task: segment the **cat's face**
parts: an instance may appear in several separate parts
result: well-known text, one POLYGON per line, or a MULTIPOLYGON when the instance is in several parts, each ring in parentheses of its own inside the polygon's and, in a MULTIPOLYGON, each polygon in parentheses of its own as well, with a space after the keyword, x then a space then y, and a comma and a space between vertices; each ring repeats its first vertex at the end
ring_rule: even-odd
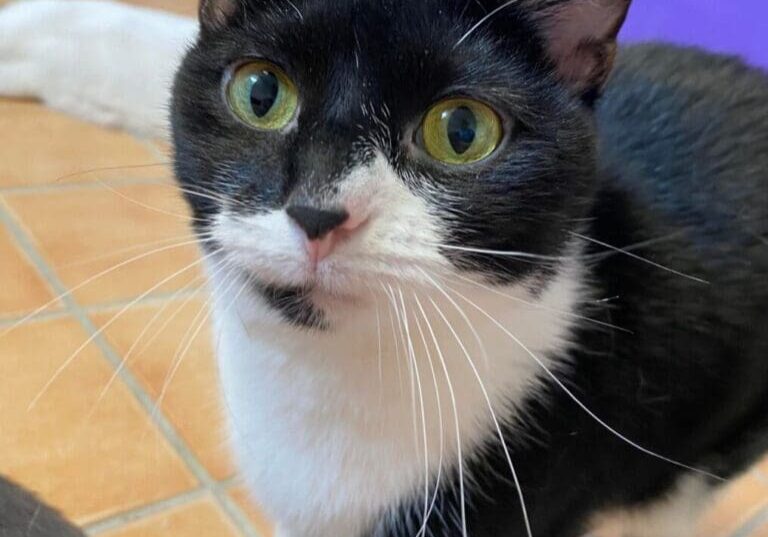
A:
POLYGON ((382 285, 430 285, 430 275, 481 272, 505 283, 548 275, 553 265, 530 258, 491 255, 470 250, 518 251, 553 258, 564 254, 573 227, 589 208, 595 179, 595 147, 590 114, 580 95, 588 94, 602 74, 591 63, 574 76, 552 54, 561 44, 549 38, 536 9, 523 5, 450 0, 390 1, 253 0, 245 3, 213 0, 202 8, 203 28, 200 40, 188 56, 177 79, 173 109, 178 180, 186 190, 206 246, 253 278, 253 288, 273 302, 292 323, 312 324, 329 311, 348 307, 382 285))

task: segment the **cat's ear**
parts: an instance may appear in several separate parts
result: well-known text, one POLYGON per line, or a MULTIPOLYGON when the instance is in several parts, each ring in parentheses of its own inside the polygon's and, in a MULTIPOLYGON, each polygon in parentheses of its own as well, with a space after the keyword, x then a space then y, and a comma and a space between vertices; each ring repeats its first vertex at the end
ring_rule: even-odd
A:
POLYGON ((200 0, 199 11, 199 17, 201 28, 205 31, 212 31, 219 30, 227 26, 242 10, 242 5, 241 0, 200 0))
POLYGON ((561 79, 577 92, 583 95, 597 94, 601 90, 612 68, 617 48, 617 37, 628 12, 632 0, 526 0, 533 9, 533 19, 544 41, 547 52, 561 79))

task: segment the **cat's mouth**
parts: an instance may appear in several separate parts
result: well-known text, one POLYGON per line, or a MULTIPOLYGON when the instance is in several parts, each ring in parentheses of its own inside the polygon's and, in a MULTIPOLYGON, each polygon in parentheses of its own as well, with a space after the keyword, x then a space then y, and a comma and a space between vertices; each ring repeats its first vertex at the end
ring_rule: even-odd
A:
POLYGON ((391 294, 392 290, 431 287, 431 279, 444 272, 447 267, 434 263, 430 264, 418 259, 411 259, 382 254, 374 255, 351 255, 347 253, 340 253, 318 263, 304 257, 295 255, 268 255, 262 252, 255 254, 251 251, 233 250, 228 256, 244 277, 250 280, 255 288, 272 290, 275 300, 286 300, 293 303, 298 296, 304 302, 329 311, 341 311, 369 306, 383 295, 391 294))
POLYGON ((309 328, 324 329, 327 325, 328 315, 342 311, 348 311, 361 305, 365 302, 362 295, 340 292, 331 292, 319 286, 309 287, 298 287, 274 285, 254 282, 253 288, 267 303, 270 307, 279 312, 286 320, 292 324, 309 328))

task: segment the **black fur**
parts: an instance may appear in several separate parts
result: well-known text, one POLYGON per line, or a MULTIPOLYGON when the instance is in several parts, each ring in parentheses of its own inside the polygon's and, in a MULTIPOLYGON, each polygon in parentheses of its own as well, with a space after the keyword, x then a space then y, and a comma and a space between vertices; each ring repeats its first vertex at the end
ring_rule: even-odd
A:
MULTIPOLYGON (((659 269, 623 255, 611 255, 592 266, 592 282, 601 297, 615 297, 599 319, 632 332, 583 326, 568 357, 575 367, 564 379, 591 410, 620 432, 649 449, 726 478, 743 471, 768 449, 768 192, 768 77, 732 59, 663 46, 644 46, 625 50, 597 110, 602 185, 595 199, 587 234, 601 242, 622 246, 649 243, 633 253, 709 282, 703 284, 659 269)), ((595 513, 615 508, 639 507, 665 496, 683 475, 691 473, 637 451, 602 428, 553 384, 544 401, 530 400, 524 420, 538 425, 530 432, 537 441, 512 452, 532 518, 534 536, 577 537, 585 532, 584 526, 595 513)), ((525 535, 519 505, 500 446, 492 445, 486 456, 469 464, 468 472, 476 477, 478 486, 470 489, 469 527, 471 536, 525 535)), ((421 503, 404 507, 400 525, 386 524, 376 536, 405 536, 420 526, 421 503)), ((455 517, 431 518, 430 535, 460 536, 455 517)), ((456 514, 458 498, 446 491, 438 504, 439 511, 456 514)), ((511 445, 520 433, 509 432, 511 445)), ((593 244, 589 253, 605 252, 593 244)), ((582 313, 595 317, 593 306, 582 313)))
POLYGON ((263 284, 255 284, 256 288, 272 307, 278 311, 287 322, 299 327, 310 329, 322 329, 326 328, 322 312, 315 307, 307 296, 307 290, 298 288, 287 288, 263 284))
MULTIPOLYGON (((768 445, 768 77, 734 60, 670 47, 639 47, 624 51, 601 99, 585 101, 557 81, 525 2, 509 7, 456 48, 461 35, 501 1, 421 0, 417 2, 295 1, 301 16, 281 2, 251 0, 224 28, 206 30, 186 60, 177 79, 173 111, 178 176, 183 186, 215 189, 259 211, 323 196, 353 164, 370 160, 374 147, 384 152, 414 192, 422 181, 437 183, 451 194, 440 201, 450 243, 484 249, 524 251, 555 260, 583 241, 591 286, 605 303, 585 305, 582 313, 626 330, 582 324, 565 359, 574 366, 562 378, 589 408, 623 434, 653 451, 727 478, 744 470, 768 445), (502 147, 488 160, 456 170, 435 163, 418 148, 418 125, 425 110, 437 100, 451 94, 475 96, 494 106, 505 119, 507 135, 502 147), (250 130, 232 117, 221 98, 221 82, 231 64, 250 56, 266 57, 282 66, 303 92, 299 128, 288 136, 250 130), (575 233, 618 247, 692 277, 681 276, 576 237, 575 233)), ((553 383, 542 398, 529 400, 523 416, 534 442, 511 443, 536 537, 577 537, 593 514, 612 508, 640 506, 663 497, 686 471, 638 451, 605 431, 553 383)), ((469 534, 473 537, 524 536, 521 510, 499 444, 490 442, 484 455, 467 462, 475 483, 468 489, 469 534)), ((556 265, 446 251, 458 268, 479 268, 499 283, 535 277, 544 287, 556 265)), ((417 534, 421 502, 412 499, 386 515, 367 535, 401 537, 417 534)), ((428 536, 459 537, 455 481, 443 482, 436 515, 429 520, 428 536)), ((294 323, 314 326, 318 315, 299 292, 264 288, 264 293, 294 323)), ((193 194, 188 198, 203 227, 220 208, 193 194)))
POLYGON ((4 537, 85 537, 84 533, 78 530, 68 523, 57 513, 26 491, 0 477, 0 534, 4 537))

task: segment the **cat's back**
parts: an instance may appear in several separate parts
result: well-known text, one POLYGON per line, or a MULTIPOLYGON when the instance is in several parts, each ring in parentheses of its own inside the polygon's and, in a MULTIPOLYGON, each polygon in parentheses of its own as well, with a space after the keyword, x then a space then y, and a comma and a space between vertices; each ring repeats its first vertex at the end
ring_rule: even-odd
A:
POLYGON ((689 157, 699 157, 702 162, 714 167, 715 178, 729 163, 737 168, 758 163, 746 161, 750 157, 760 157, 763 163, 768 163, 768 73, 745 64, 736 58, 708 53, 694 48, 684 48, 660 44, 647 44, 620 49, 616 64, 597 109, 602 146, 608 158, 622 157, 636 164, 653 160, 653 168, 644 167, 644 171, 664 171, 659 166, 669 166, 672 173, 684 164, 697 164, 684 161, 689 157))
POLYGON ((601 161, 613 181, 643 201, 663 233, 685 228, 695 244, 724 262, 738 255, 758 263, 757 271, 768 268, 768 74, 730 57, 715 55, 694 49, 652 44, 625 48, 620 51, 616 67, 597 109, 601 161))

